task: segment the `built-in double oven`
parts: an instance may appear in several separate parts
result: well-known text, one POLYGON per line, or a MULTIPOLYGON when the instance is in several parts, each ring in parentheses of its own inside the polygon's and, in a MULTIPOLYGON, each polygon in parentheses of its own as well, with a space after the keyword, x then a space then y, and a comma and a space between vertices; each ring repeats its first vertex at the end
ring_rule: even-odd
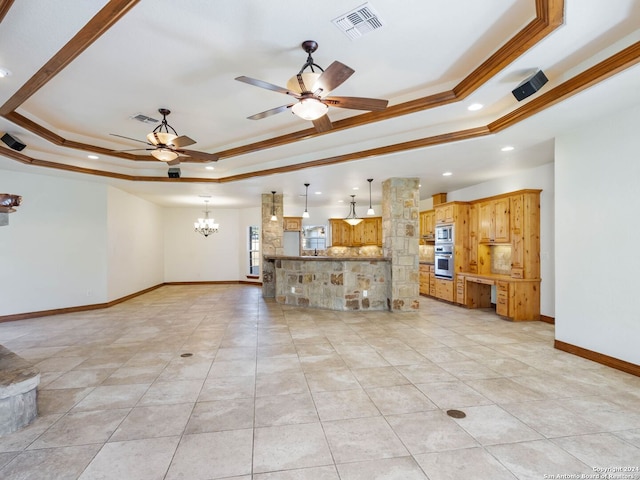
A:
POLYGON ((454 224, 442 224, 435 227, 435 241, 434 264, 434 277, 452 280, 454 275, 454 224))

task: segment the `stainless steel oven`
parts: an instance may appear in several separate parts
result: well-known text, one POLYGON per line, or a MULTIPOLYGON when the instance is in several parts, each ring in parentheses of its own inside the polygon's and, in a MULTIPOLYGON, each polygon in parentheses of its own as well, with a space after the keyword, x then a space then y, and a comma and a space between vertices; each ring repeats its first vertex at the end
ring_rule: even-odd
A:
POLYGON ((453 244, 447 243, 435 244, 434 263, 434 277, 452 280, 454 275, 454 261, 453 244))

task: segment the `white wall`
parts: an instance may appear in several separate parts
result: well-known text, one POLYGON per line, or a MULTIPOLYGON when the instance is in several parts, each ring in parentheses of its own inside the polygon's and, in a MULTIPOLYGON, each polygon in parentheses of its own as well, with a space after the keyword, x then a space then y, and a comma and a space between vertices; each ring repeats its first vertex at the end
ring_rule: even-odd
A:
POLYGON ((108 271, 108 286, 107 299, 111 301, 162 283, 164 279, 164 235, 162 210, 159 206, 115 188, 108 186, 107 193, 108 271))
MULTIPOLYGON (((554 224, 554 167, 552 162, 517 174, 493 180, 467 188, 447 193, 447 201, 470 201, 523 189, 541 189, 540 200, 540 208, 541 224, 540 238, 541 288, 541 314, 551 317, 555 317, 555 303, 554 224)), ((431 208, 433 202, 429 199, 421 201, 421 211, 431 208)))
POLYGON ((203 281, 234 281, 246 278, 246 270, 241 271, 238 253, 247 240, 240 209, 215 209, 210 207, 210 216, 220 225, 219 232, 206 237, 194 232, 194 222, 200 217, 204 217, 204 203, 202 207, 190 208, 164 208, 164 235, 165 257, 164 282, 203 281))
POLYGON ((640 136, 637 129, 640 124, 640 107, 636 107, 559 136, 556 141, 555 177, 556 181, 556 280, 557 289, 556 310, 556 338, 561 341, 636 364, 640 364, 640 304, 635 297, 638 293, 640 223, 639 219, 640 205, 640 136))
POLYGON ((0 192, 21 195, 23 199, 22 204, 15 213, 10 214, 8 226, 0 227, 0 273, 2 280, 0 291, 0 316, 107 302, 107 207, 106 186, 101 184, 37 174, 3 171, 0 175, 0 192))

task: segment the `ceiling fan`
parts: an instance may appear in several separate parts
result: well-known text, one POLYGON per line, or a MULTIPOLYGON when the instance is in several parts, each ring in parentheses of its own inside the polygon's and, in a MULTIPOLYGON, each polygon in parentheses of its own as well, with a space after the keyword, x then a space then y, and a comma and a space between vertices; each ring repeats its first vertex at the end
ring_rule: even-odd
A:
POLYGON ((164 117, 159 125, 155 127, 153 131, 146 136, 147 142, 116 134, 111 135, 143 143, 153 148, 123 150, 120 152, 129 151, 144 150, 151 151, 151 155, 158 160, 166 162, 169 165, 178 165, 181 161, 201 163, 216 161, 219 159, 218 155, 194 150, 189 150, 182 148, 196 143, 196 141, 187 136, 179 136, 173 127, 167 123, 166 116, 171 113, 169 109, 161 108, 157 111, 164 117))
POLYGON ((244 76, 237 77, 236 80, 262 88, 289 95, 297 99, 296 103, 280 106, 248 117, 248 119, 257 120, 271 116, 289 109, 295 114, 303 119, 312 121, 318 132, 325 132, 332 129, 331 121, 326 114, 329 106, 360 110, 375 111, 384 110, 388 104, 388 100, 359 97, 331 96, 324 96, 347 80, 355 72, 351 68, 335 60, 325 71, 315 63, 311 54, 317 50, 318 46, 317 42, 311 40, 303 41, 301 46, 308 55, 307 61, 296 75, 289 80, 285 88, 260 80, 244 76), (315 67, 321 72, 316 72, 315 67), (305 72, 308 68, 311 72, 305 72))

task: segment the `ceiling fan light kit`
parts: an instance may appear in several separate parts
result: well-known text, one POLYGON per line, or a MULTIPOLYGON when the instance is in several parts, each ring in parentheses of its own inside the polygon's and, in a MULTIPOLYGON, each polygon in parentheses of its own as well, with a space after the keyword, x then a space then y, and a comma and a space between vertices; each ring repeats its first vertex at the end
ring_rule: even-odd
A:
POLYGON ((334 97, 324 96, 346 81, 355 71, 341 62, 335 61, 325 70, 314 62, 311 54, 318 49, 318 43, 312 40, 305 40, 301 46, 307 54, 307 60, 298 73, 287 82, 287 88, 282 87, 260 80, 244 76, 236 77, 237 81, 291 96, 297 99, 296 103, 281 106, 247 117, 253 120, 259 120, 282 112, 291 109, 294 114, 305 120, 312 121, 317 132, 322 133, 332 129, 332 125, 327 115, 329 106, 341 108, 370 111, 377 111, 384 110, 388 104, 387 100, 359 97, 334 97), (316 72, 316 67, 321 73, 316 72))
POLYGON ((166 162, 170 165, 178 165, 183 157, 184 161, 201 162, 210 162, 218 160, 218 155, 192 150, 187 150, 182 148, 196 143, 196 141, 185 135, 179 136, 174 128, 168 124, 166 117, 172 112, 164 107, 157 110, 163 117, 161 123, 155 127, 153 131, 146 136, 147 142, 115 134, 111 135, 143 143, 153 148, 136 149, 123 151, 147 150, 151 151, 151 155, 157 160, 166 162))

